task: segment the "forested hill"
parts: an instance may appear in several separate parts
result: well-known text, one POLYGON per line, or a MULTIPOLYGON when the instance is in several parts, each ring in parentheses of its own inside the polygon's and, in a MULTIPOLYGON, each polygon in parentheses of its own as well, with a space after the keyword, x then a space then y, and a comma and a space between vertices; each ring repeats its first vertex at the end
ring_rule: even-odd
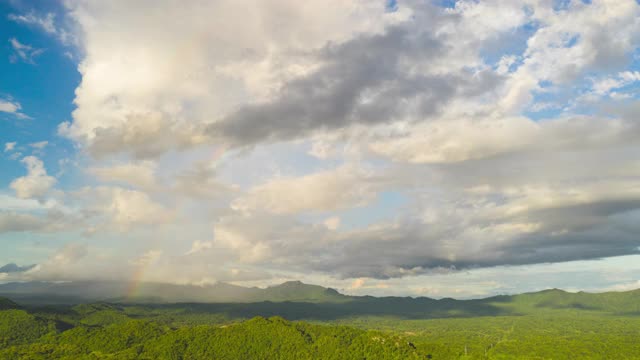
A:
POLYGON ((4 298, 0 297, 0 310, 15 309, 20 308, 20 306, 14 302, 6 298, 4 298))
MULTIPOLYGON (((640 291, 594 294, 548 290, 540 292, 475 300, 466 300, 388 297, 348 297, 349 301, 326 302, 184 303, 169 304, 111 303, 47 306, 28 306, 0 298, 0 359, 271 359, 429 359, 537 359, 605 359, 640 358, 640 346, 637 341, 640 334, 640 291)), ((299 284, 291 283, 276 292, 284 297, 299 284)), ((317 292, 323 288, 309 288, 317 292)))
POLYGON ((56 316, 66 316, 73 324, 65 323, 67 327, 63 328, 50 318, 54 316, 50 311, 45 317, 36 316, 21 310, 0 311, 0 359, 232 359, 403 359, 424 359, 428 356, 417 351, 414 345, 401 336, 340 326, 325 326, 302 323, 292 323, 281 318, 255 318, 248 321, 221 326, 213 325, 174 328, 155 322, 144 320, 130 320, 123 318, 116 322, 87 325, 83 322, 84 318, 67 312, 56 316))
POLYGON ((529 313, 538 309, 554 309, 558 310, 562 309, 573 310, 598 311, 622 315, 627 314, 640 315, 640 289, 623 292, 614 292, 594 293, 580 292, 574 293, 556 289, 551 289, 538 292, 521 294, 510 296, 503 296, 484 299, 482 301, 489 303, 502 303, 520 311, 529 313))

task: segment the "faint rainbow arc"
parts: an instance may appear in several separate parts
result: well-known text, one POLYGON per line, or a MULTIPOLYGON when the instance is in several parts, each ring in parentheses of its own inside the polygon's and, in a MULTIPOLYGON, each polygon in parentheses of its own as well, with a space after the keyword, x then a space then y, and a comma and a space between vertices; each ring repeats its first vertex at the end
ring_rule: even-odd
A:
MULTIPOLYGON (((138 265, 129 282, 126 291, 126 299, 131 300, 139 294, 140 287, 143 281, 146 272, 151 262, 144 262, 138 265)), ((213 152, 211 158, 211 163, 214 168, 218 166, 226 152, 227 148, 226 146, 218 146, 213 152)))

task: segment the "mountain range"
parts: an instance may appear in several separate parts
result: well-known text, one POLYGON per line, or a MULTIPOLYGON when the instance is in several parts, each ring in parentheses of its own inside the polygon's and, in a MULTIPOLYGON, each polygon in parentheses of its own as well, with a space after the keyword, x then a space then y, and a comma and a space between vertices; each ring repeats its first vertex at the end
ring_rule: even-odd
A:
POLYGON ((280 302, 284 301, 307 302, 341 302, 348 301, 351 297, 341 294, 336 290, 315 285, 305 284, 298 281, 291 281, 265 288, 251 287, 244 287, 221 282, 211 285, 205 285, 201 286, 146 282, 135 284, 117 281, 75 281, 71 282, 15 282, 0 284, 0 295, 20 300, 24 303, 82 303, 100 301, 138 303, 173 303, 184 302, 207 303, 246 303, 266 301, 280 302))
POLYGON ((431 298, 354 296, 344 295, 333 289, 315 285, 305 284, 299 281, 291 281, 265 288, 245 287, 224 283, 202 286, 155 283, 140 283, 133 290, 128 283, 113 281, 79 281, 75 282, 19 282, 0 284, 0 296, 22 305, 43 305, 92 303, 96 302, 152 304, 167 306, 176 303, 189 303, 192 307, 209 311, 223 311, 245 315, 286 315, 289 319, 304 318, 337 318, 352 315, 390 315, 408 318, 424 318, 513 315, 555 310, 598 311, 615 314, 640 315, 640 290, 621 292, 591 293, 582 292, 572 293, 557 289, 514 295, 503 295, 471 300, 458 300, 447 298, 437 300, 431 298))

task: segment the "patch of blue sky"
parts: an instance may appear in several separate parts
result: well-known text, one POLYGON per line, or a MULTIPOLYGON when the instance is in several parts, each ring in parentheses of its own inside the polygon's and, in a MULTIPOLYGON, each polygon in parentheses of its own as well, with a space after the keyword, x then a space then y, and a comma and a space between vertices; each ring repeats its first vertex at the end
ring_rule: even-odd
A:
POLYGON ((534 93, 531 104, 523 113, 523 115, 535 121, 541 121, 539 120, 554 118, 560 116, 570 104, 571 98, 568 94, 564 94, 556 92, 542 92, 540 93, 534 93))
MULTIPOLYGON (((309 154, 311 148, 309 142, 285 142, 259 146, 249 151, 243 150, 236 150, 228 151, 220 161, 216 172, 222 181, 235 184, 245 188, 258 184, 276 176, 287 176, 294 177, 334 168, 343 164, 342 158, 334 158, 320 159, 309 154)), ((207 155, 213 153, 212 149, 206 148, 199 151, 207 155)))
POLYGON ((640 47, 638 47, 633 50, 629 55, 631 60, 629 65, 628 68, 629 71, 640 71, 640 47))
POLYGON ((556 11, 560 11, 568 9, 572 2, 572 0, 554 0, 553 3, 553 9, 556 11))
POLYGON ((612 93, 615 93, 621 95, 627 96, 630 98, 637 98, 640 90, 640 81, 635 81, 623 85, 619 87, 612 89, 612 93))
MULTIPOLYGON (((501 36, 490 41, 481 49, 480 54, 486 64, 495 65, 500 61, 503 56, 521 56, 525 51, 527 47, 527 39, 533 35, 538 30, 539 26, 534 23, 528 23, 517 28, 510 32, 506 32, 501 36)), ((519 60, 514 66, 519 64, 519 60)))
POLYGON ((453 8, 456 6, 457 0, 433 0, 433 3, 437 6, 447 8, 453 8))
POLYGON ((376 199, 370 204, 345 210, 332 212, 314 212, 299 214, 297 218, 300 222, 311 224, 321 224, 326 220, 333 217, 337 217, 341 220, 339 227, 341 231, 347 231, 351 230, 362 229, 370 225, 375 224, 388 222, 400 217, 402 211, 408 205, 409 200, 406 194, 396 191, 386 191, 377 195, 376 199))
POLYGON ((398 7, 398 5, 397 0, 387 0, 385 5, 386 7, 386 11, 389 12, 393 12, 397 11, 398 7))
POLYGON ((556 11, 561 11, 569 9, 569 7, 573 4, 580 3, 588 5, 592 4, 592 0, 554 0, 553 5, 553 9, 556 11))
POLYGON ((23 232, 2 233, 2 247, 3 251, 0 254, 0 266, 9 263, 15 263, 22 266, 46 261, 49 256, 56 250, 61 248, 68 242, 70 238, 74 238, 80 234, 75 235, 68 233, 45 233, 23 232))
MULTIPOLYGON (((134 254, 142 254, 161 243, 168 244, 173 243, 175 251, 179 252, 188 250, 191 244, 174 241, 184 236, 184 229, 181 233, 164 228, 156 231, 153 236, 145 237, 146 241, 131 241, 140 235, 137 231, 131 231, 115 236, 109 233, 98 233, 88 236, 79 231, 73 231, 50 233, 24 232, 13 232, 1 234, 3 252, 0 253, 0 266, 9 263, 15 263, 19 265, 40 264, 46 261, 54 253, 70 243, 81 244, 87 244, 94 251, 99 251, 103 257, 126 249, 134 254)), ((210 227, 208 233, 203 235, 210 236, 210 227)))
POLYGON ((45 163, 50 174, 59 171, 57 167, 58 160, 74 152, 72 144, 67 140, 56 135, 58 125, 63 121, 70 120, 73 108, 74 91, 80 81, 80 75, 76 70, 77 64, 65 54, 70 50, 55 38, 39 27, 16 22, 9 19, 9 14, 23 15, 32 13, 41 16, 50 12, 58 12, 58 8, 50 2, 37 2, 42 8, 34 9, 22 2, 10 3, 0 2, 0 34, 4 35, 0 40, 0 79, 0 96, 4 99, 19 103, 22 111, 30 119, 20 119, 13 115, 4 113, 0 117, 0 186, 6 186, 12 179, 25 173, 23 165, 11 158, 9 153, 3 152, 5 143, 16 142, 23 156, 32 154, 33 150, 28 144, 44 141, 50 142, 46 148, 37 154, 45 163), (9 61, 14 51, 9 41, 14 38, 23 44, 45 50, 35 58, 32 64, 21 61, 9 61))
POLYGON ((566 48, 570 48, 577 44, 580 39, 579 35, 573 35, 566 41, 565 46, 566 48))
POLYGON ((64 2, 58 1, 38 1, 16 0, 4 1, 0 5, 0 9, 6 14, 24 15, 27 14, 44 15, 51 13, 57 17, 56 21, 60 21, 63 15, 66 11, 64 4, 64 2))
POLYGON ((575 86, 571 85, 563 86, 558 86, 547 80, 543 80, 538 82, 539 91, 532 92, 532 100, 530 106, 523 111, 523 115, 535 121, 552 118, 559 116, 570 106, 576 95, 575 90, 575 86))
POLYGON ((524 111, 524 115, 528 118, 535 121, 539 121, 556 118, 563 113, 562 108, 551 107, 547 107, 540 110, 534 111, 524 111))
POLYGON ((404 207, 409 203, 409 199, 405 193, 397 191, 386 191, 380 193, 372 204, 362 207, 353 208, 336 214, 341 220, 341 229, 345 230, 354 229, 361 229, 373 224, 388 222, 400 217, 404 207))
POLYGON ((574 80, 567 83, 557 84, 545 80, 539 83, 540 91, 532 92, 533 100, 530 106, 522 114, 536 121, 543 119, 553 118, 561 115, 566 112, 583 115, 591 115, 603 109, 598 102, 588 101, 585 97, 598 97, 602 100, 613 100, 620 101, 636 99, 640 94, 640 82, 636 81, 626 82, 621 82, 619 86, 614 87, 604 94, 594 94, 594 84, 605 79, 619 80, 620 73, 627 71, 640 71, 640 60, 637 49, 633 54, 629 54, 629 63, 626 69, 593 69, 588 72, 579 74, 574 80))

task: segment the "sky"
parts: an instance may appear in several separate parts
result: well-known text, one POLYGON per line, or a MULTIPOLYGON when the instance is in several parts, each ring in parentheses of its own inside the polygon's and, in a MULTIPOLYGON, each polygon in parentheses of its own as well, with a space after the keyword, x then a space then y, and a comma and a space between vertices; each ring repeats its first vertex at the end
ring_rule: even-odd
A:
POLYGON ((397 295, 468 298, 555 288, 592 291, 626 290, 640 287, 640 4, 634 0, 484 0, 308 0, 236 0, 48 1, 0 0, 0 193, 0 264, 18 263, 18 270, 0 274, 0 281, 144 280, 188 284, 212 284, 219 281, 248 286, 265 286, 294 279, 338 289, 348 294, 397 295))

